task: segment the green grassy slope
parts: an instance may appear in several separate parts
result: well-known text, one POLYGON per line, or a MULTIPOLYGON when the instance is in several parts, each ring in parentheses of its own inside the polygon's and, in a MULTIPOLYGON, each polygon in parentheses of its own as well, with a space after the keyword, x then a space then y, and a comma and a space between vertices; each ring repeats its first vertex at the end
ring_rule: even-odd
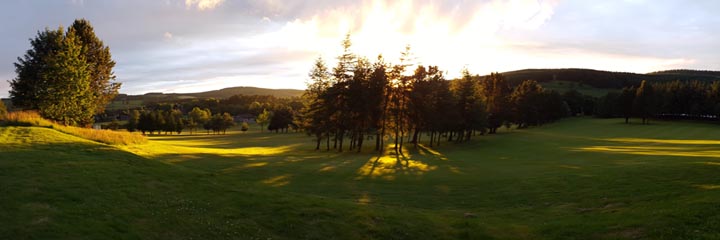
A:
POLYGON ((720 144, 716 137, 719 129, 717 125, 661 122, 649 126, 621 124, 619 120, 570 119, 535 129, 504 131, 495 136, 481 136, 466 144, 445 143, 437 149, 411 148, 399 159, 391 154, 315 152, 311 140, 300 134, 243 133, 233 132, 227 135, 153 136, 148 144, 125 147, 121 150, 67 136, 48 129, 26 128, 0 128, 0 209, 7 214, 0 215, 0 238, 79 238, 86 236, 101 238, 257 238, 323 239, 327 238, 428 239, 488 238, 509 239, 699 239, 720 237, 720 209, 717 204, 720 194, 720 144))

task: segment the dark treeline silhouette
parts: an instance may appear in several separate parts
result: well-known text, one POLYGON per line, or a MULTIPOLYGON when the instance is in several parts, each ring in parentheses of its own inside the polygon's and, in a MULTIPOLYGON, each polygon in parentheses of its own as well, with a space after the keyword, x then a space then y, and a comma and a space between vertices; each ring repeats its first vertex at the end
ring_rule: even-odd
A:
POLYGON ((383 151, 387 140, 393 140, 395 151, 399 153, 405 143, 417 145, 423 135, 428 136, 430 146, 439 145, 442 141, 465 142, 477 134, 494 133, 502 126, 516 125, 520 128, 548 123, 570 114, 571 110, 561 94, 553 91, 546 91, 535 81, 525 81, 513 89, 501 74, 494 73, 484 78, 471 75, 467 69, 463 70, 461 79, 448 82, 438 66, 413 65, 409 46, 403 51, 397 64, 388 64, 380 55, 374 63, 351 52, 351 43, 348 35, 342 42, 343 52, 337 59, 337 65, 330 70, 322 58, 318 58, 309 74, 310 81, 303 97, 304 105, 296 120, 299 126, 316 139, 316 150, 321 149, 324 141, 325 150, 336 149, 343 152, 347 140, 349 150, 361 151, 365 140, 373 139, 376 151, 383 151))
POLYGON ((651 84, 643 80, 638 86, 624 87, 621 93, 609 93, 598 100, 597 117, 624 117, 627 124, 632 117, 642 118, 642 123, 648 123, 649 118, 676 119, 717 120, 720 115, 720 80, 711 83, 700 81, 676 81, 651 84))

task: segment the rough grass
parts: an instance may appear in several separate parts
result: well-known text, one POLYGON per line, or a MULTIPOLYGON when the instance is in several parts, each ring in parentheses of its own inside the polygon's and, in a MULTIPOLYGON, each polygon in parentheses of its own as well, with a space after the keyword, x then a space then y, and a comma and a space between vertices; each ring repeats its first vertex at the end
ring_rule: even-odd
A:
POLYGON ((627 125, 613 119, 570 119, 535 129, 504 131, 494 136, 480 136, 465 144, 444 143, 440 148, 407 148, 403 155, 312 151, 313 142, 304 135, 230 131, 228 135, 154 136, 145 144, 111 147, 42 128, 10 127, 0 129, 0 212, 0 238, 25 239, 33 238, 260 239, 634 239, 720 239, 720 208, 717 203, 720 196, 720 143, 717 139, 719 126, 707 124, 658 122, 652 125, 627 125))
POLYGON ((140 144, 144 143, 147 141, 145 137, 138 133, 133 133, 121 131, 104 130, 100 130, 62 125, 43 118, 36 112, 30 111, 17 111, 15 112, 9 112, 4 121, 4 125, 19 126, 32 126, 52 128, 64 133, 70 134, 76 136, 101 143, 117 145, 140 144))

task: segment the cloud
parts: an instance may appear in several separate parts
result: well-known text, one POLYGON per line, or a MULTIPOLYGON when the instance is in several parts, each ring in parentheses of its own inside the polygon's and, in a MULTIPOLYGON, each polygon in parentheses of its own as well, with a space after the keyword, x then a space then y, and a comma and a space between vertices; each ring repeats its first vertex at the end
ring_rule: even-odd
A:
POLYGON ((185 0, 185 4, 187 8, 191 8, 195 7, 200 10, 208 10, 216 8, 216 7, 224 2, 224 0, 185 0))
MULTIPOLYGON (((339 52, 339 42, 346 33, 351 33, 353 42, 353 52, 372 58, 380 54, 393 61, 399 57, 399 53, 409 44, 418 61, 445 66, 452 72, 459 72, 463 66, 475 62, 502 47, 507 39, 503 39, 503 33, 511 31, 532 31, 540 27, 552 18, 557 1, 518 0, 504 1, 441 1, 421 0, 417 1, 403 0, 398 1, 366 0, 315 10, 310 14, 292 12, 295 5, 275 11, 300 15, 305 17, 290 20, 280 30, 266 35, 267 41, 286 46, 289 49, 313 51, 331 60, 339 52), (327 46, 338 46, 334 48, 327 46)), ((279 7, 272 4, 273 9, 279 7)))
POLYGON ((163 38, 168 41, 173 39, 173 34, 169 32, 165 32, 163 35, 163 38))

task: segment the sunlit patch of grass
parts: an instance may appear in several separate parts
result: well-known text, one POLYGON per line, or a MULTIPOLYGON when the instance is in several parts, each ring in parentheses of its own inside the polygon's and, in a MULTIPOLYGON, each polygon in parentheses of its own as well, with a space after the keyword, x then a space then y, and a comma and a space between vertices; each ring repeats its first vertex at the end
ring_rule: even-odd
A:
POLYGON ((698 188, 706 190, 715 190, 720 189, 720 185, 708 184, 703 184, 699 185, 694 185, 698 188))
POLYGON ((371 203, 372 201, 369 194, 366 192, 365 192, 357 199, 357 203, 362 205, 366 205, 371 203))
POLYGON ((593 146, 589 147, 582 147, 577 149, 581 151, 600 152, 642 155, 663 156, 697 157, 720 157, 720 150, 714 149, 710 150, 706 148, 698 147, 686 147, 664 146, 593 146))
POLYGON ((421 175, 427 172, 437 169, 437 166, 432 166, 418 160, 414 160, 409 152, 404 148, 400 154, 395 153, 394 149, 394 145, 388 145, 384 154, 380 156, 370 158, 358 171, 359 178, 369 177, 370 178, 380 178, 388 180, 394 180, 397 174, 421 175))
POLYGON ((275 187, 279 187, 284 186, 290 183, 291 174, 285 174, 283 175, 275 176, 262 181, 264 184, 275 187))
POLYGON ((269 156, 283 154, 293 149, 299 145, 297 144, 273 147, 247 147, 225 148, 190 147, 176 142, 167 142, 153 141, 146 144, 132 145, 120 147, 126 150, 145 157, 154 158, 165 155, 189 155, 189 156, 205 154, 227 157, 248 156, 269 156))
POLYGON ((605 138, 600 140, 612 142, 631 143, 647 143, 649 144, 654 143, 663 144, 686 145, 720 145, 720 140, 696 140, 674 139, 659 139, 637 138, 605 138))

